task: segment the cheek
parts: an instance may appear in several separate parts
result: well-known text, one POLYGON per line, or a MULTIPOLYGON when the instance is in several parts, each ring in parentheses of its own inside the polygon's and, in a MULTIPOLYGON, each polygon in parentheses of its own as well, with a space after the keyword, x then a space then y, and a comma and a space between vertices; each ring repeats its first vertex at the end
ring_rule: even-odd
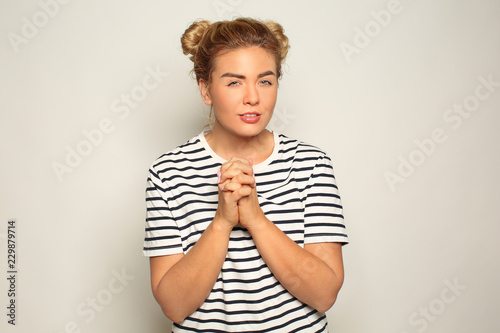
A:
POLYGON ((271 90, 267 91, 263 94, 264 100, 267 105, 273 105, 276 103, 277 99, 277 90, 275 89, 269 89, 271 90))
POLYGON ((214 106, 218 106, 221 108, 232 106, 240 101, 239 97, 234 93, 226 93, 224 94, 220 94, 214 95, 212 99, 214 103, 214 106))

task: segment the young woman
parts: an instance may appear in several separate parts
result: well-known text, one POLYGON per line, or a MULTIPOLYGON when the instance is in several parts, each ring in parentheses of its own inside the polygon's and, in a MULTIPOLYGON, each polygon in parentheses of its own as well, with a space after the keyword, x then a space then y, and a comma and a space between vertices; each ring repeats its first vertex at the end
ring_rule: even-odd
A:
POLYGON ((202 99, 214 110, 211 128, 157 159, 150 169, 146 194, 147 214, 144 254, 150 257, 152 291, 165 315, 173 321, 173 332, 327 332, 326 312, 334 303, 344 278, 341 246, 347 242, 340 199, 329 157, 320 149, 266 129, 275 106, 282 63, 289 49, 288 40, 280 24, 241 18, 235 20, 212 23, 205 21, 194 22, 181 37, 184 53, 191 56, 202 99))

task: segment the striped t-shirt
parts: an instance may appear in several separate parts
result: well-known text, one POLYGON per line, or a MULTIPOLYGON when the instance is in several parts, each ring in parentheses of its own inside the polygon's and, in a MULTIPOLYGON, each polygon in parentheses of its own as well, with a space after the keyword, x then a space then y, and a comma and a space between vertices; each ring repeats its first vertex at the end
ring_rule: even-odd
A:
MULTIPOLYGON (((179 324, 174 323, 173 332, 328 332, 326 316, 292 296, 275 278, 261 257, 248 231, 239 224, 231 232, 227 255, 217 280, 210 294, 201 307, 179 324)), ((308 243, 329 242, 348 243, 343 221, 342 208, 330 158, 321 150, 311 145, 274 133, 275 143, 273 153, 263 162, 253 166, 260 205, 267 218, 274 222, 281 230, 300 246, 308 243)), ((191 249, 214 218, 218 202, 217 170, 226 161, 214 153, 201 133, 184 144, 158 158, 150 168, 146 196, 147 211, 144 256, 161 256, 187 252, 191 249)))

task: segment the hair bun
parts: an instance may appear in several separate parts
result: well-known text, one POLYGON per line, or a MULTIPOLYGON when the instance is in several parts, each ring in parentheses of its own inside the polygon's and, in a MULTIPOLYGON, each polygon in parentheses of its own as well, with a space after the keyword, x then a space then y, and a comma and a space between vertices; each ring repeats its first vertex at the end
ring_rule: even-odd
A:
POLYGON ((189 26, 185 31, 181 38, 181 43, 184 55, 190 56, 190 58, 193 62, 195 60, 193 59, 197 52, 199 44, 204 34, 207 30, 211 24, 209 21, 204 20, 200 21, 196 21, 189 26))
POLYGON ((273 21, 265 21, 264 23, 270 30, 276 38, 278 41, 280 45, 281 60, 282 64, 284 62, 288 52, 290 48, 288 37, 284 34, 284 30, 282 26, 278 23, 273 21))

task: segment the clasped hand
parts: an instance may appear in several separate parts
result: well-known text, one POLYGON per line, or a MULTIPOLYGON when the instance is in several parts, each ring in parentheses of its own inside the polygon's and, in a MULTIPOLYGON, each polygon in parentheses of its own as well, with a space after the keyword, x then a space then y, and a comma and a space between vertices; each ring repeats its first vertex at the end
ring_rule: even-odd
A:
POLYGON ((248 160, 234 157, 222 165, 218 173, 219 203, 216 215, 221 219, 226 227, 232 229, 239 221, 244 228, 250 229, 256 226, 264 220, 265 216, 259 204, 257 194, 255 178, 253 173, 252 160, 248 160))

